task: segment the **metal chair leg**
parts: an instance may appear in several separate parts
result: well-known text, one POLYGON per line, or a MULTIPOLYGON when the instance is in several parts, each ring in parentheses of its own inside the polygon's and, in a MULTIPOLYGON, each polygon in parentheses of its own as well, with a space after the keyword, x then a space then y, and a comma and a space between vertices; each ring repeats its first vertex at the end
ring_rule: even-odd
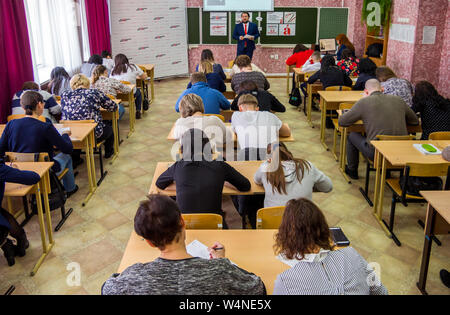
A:
POLYGON ((4 295, 7 296, 12 294, 15 290, 15 286, 10 286, 7 291, 6 291, 4 295))
POLYGON ((62 227, 68 218, 72 213, 73 212, 73 208, 70 208, 68 212, 66 213, 64 204, 61 208, 61 217, 62 217, 58 224, 56 226, 54 230, 56 232, 58 232, 62 227))
POLYGON ((359 189, 361 193, 368 203, 370 207, 373 207, 373 203, 370 198, 368 194, 369 194, 370 173, 371 167, 370 168, 370 163, 368 160, 367 162, 366 174, 365 183, 365 188, 363 189, 360 187, 359 189))
POLYGON ((392 236, 392 238, 395 244, 400 247, 401 245, 401 243, 394 233, 393 231, 394 227, 395 210, 396 208, 397 199, 395 195, 392 196, 391 210, 389 222, 389 226, 383 219, 383 222, 388 229, 392 236))
POLYGON ((98 151, 99 149, 99 156, 100 166, 101 176, 98 182, 97 181, 97 186, 100 186, 102 182, 106 176, 107 175, 107 171, 104 171, 103 162, 102 146, 99 146, 98 151))

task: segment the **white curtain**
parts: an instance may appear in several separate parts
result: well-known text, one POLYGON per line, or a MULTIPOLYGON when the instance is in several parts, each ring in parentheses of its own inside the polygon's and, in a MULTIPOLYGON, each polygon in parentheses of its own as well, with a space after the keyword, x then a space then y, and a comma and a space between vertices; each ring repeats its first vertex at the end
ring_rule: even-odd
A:
MULTIPOLYGON (((57 66, 62 66, 70 73, 77 71, 82 64, 84 47, 83 46, 83 37, 87 36, 87 32, 82 35, 80 40, 78 25, 79 27, 78 16, 80 12, 80 8, 74 0, 25 0, 32 52, 35 80, 40 83, 49 79, 51 70, 57 66)), ((81 22, 81 30, 83 23, 81 22)))

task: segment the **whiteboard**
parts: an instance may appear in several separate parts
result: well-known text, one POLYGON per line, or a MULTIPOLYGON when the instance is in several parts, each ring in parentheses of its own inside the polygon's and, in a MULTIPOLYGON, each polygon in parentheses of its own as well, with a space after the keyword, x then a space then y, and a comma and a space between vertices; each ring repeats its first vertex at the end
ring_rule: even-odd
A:
POLYGON ((203 11, 274 11, 274 0, 204 0, 203 11))
POLYGON ((110 0, 111 40, 113 56, 120 53, 125 54, 132 64, 155 64, 155 77, 159 78, 180 75, 185 75, 189 73, 188 64, 187 28, 185 0, 110 0))

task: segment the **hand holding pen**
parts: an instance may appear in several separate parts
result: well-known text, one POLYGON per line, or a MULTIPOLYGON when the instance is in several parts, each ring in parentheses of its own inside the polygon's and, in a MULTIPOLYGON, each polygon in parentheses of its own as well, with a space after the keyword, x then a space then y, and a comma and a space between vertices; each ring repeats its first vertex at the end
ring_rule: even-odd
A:
POLYGON ((218 258, 225 258, 225 249, 223 245, 218 242, 215 242, 215 243, 212 247, 208 248, 209 254, 210 252, 210 257, 211 259, 218 258))

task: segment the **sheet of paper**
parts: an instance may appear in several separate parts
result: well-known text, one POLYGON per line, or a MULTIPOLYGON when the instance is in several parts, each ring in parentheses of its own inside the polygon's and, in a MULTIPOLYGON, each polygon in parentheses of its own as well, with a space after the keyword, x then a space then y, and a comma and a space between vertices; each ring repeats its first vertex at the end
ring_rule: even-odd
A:
POLYGON ((397 24, 393 23, 391 26, 390 31, 389 38, 393 40, 414 44, 415 40, 415 33, 416 27, 413 25, 397 24))
POLYGON ((196 257, 207 259, 209 260, 210 259, 210 255, 208 249, 208 247, 199 241, 198 240, 194 240, 194 241, 186 246, 187 251, 189 255, 196 257))
POLYGON ((227 34, 227 13, 225 12, 211 12, 210 15, 210 36, 226 36, 227 34))
POLYGON ((284 19, 284 13, 282 12, 268 12, 267 15, 267 23, 270 24, 282 24, 284 19))
POLYGON ((435 44, 436 38, 436 26, 424 26, 423 31, 423 37, 422 44, 431 44, 429 45, 435 44))

